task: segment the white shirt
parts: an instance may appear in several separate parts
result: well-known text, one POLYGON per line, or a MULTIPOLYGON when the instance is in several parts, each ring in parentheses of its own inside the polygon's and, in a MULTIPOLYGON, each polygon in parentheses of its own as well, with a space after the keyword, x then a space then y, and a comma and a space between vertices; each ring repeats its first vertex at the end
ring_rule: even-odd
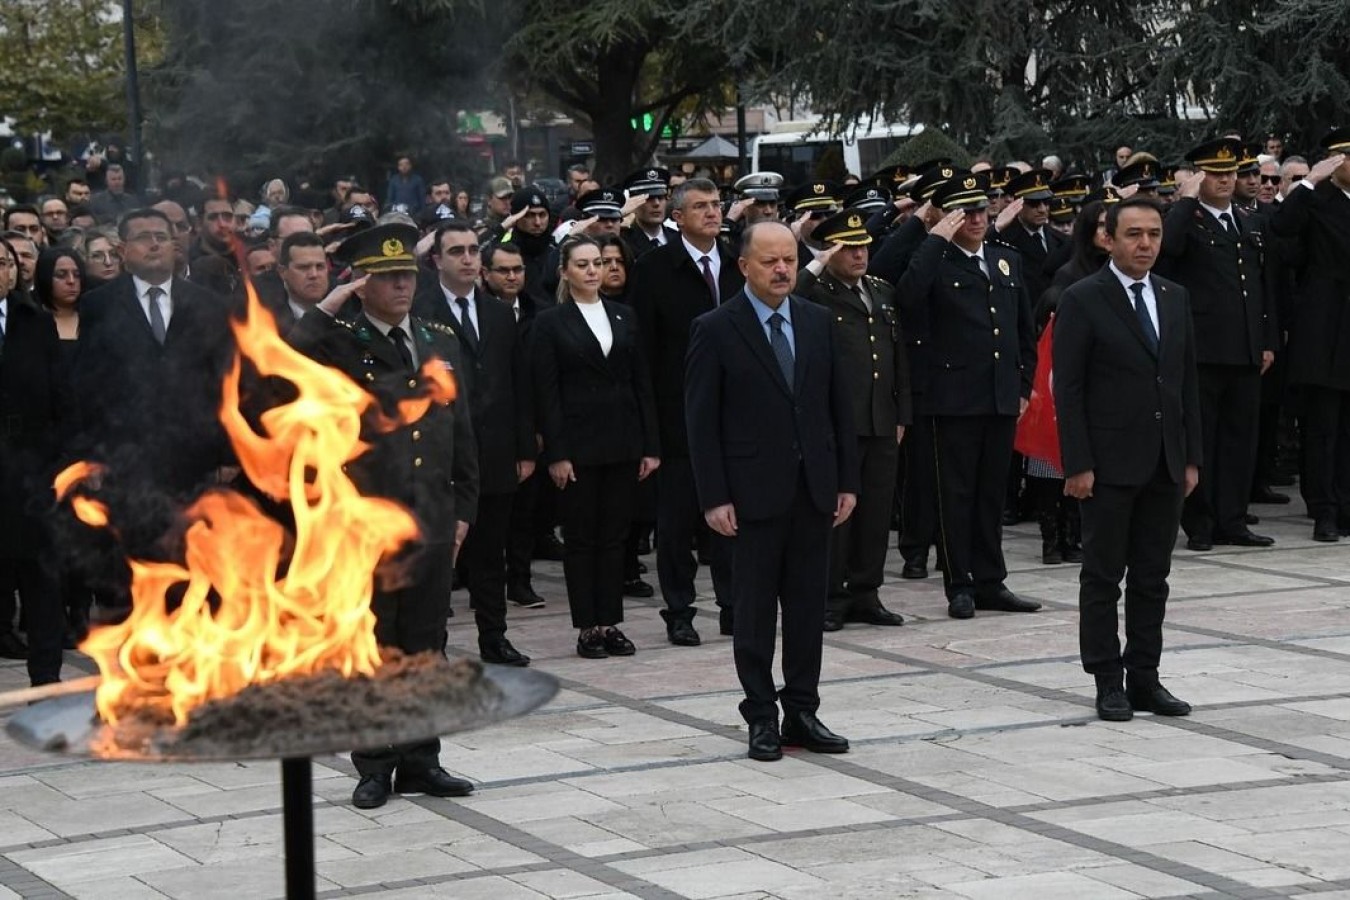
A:
POLYGON ((613 340, 612 327, 602 301, 598 300, 590 303, 580 302, 574 302, 600 345, 603 355, 607 357, 612 348, 613 340))
POLYGON ((1224 227, 1231 227, 1225 225, 1220 217, 1225 214, 1229 216, 1232 228, 1238 228, 1235 214, 1231 204, 1226 208, 1222 209, 1205 204, 1203 201, 1198 201, 1200 206, 1224 227))
POLYGON ((645 226, 640 228, 641 232, 647 237, 660 246, 666 245, 668 237, 665 227, 657 225, 654 232, 648 231, 645 226))
MULTIPOLYGON (((1144 286, 1143 297, 1146 309, 1153 324, 1154 330, 1161 341, 1161 333, 1156 298, 1149 278, 1146 275, 1142 282, 1144 286)), ((1109 264, 1110 269, 1120 282, 1125 291, 1129 302, 1133 307, 1135 295, 1130 286, 1136 283, 1136 279, 1122 272, 1112 260, 1109 264)))
POLYGON ((163 319, 166 331, 170 324, 173 309, 171 289, 172 277, 161 284, 154 285, 133 275, 133 284, 139 304, 148 321, 150 321, 150 305, 149 291, 151 287, 158 287, 162 292, 158 299, 158 303, 163 319))
POLYGON ((968 252, 963 248, 958 248, 969 257, 975 259, 981 272, 988 278, 989 276, 989 270, 984 257, 984 247, 982 243, 980 247, 976 252, 968 252))
MULTIPOLYGON (((709 264, 714 282, 718 284, 720 293, 720 277, 721 261, 716 244, 706 253, 693 245, 682 235, 681 240, 699 272, 702 273, 703 267, 702 260, 705 256, 709 258, 709 264)), ((726 299, 718 296, 719 302, 726 299)))
POLYGON ((7 297, 0 296, 0 335, 7 335, 8 326, 7 315, 8 311, 7 306, 8 302, 7 297))
POLYGON ((481 336, 476 309, 476 298, 474 289, 463 295, 456 295, 441 283, 441 288, 452 313, 459 324, 463 325, 462 309, 456 300, 461 297, 467 301, 467 312, 474 334, 481 336))
MULTIPOLYGON (((402 321, 396 324, 403 330, 405 346, 409 349, 413 364, 416 369, 420 364, 419 355, 415 341, 412 335, 410 316, 405 316, 402 321)), ((385 337, 389 338, 389 333, 395 326, 372 317, 367 317, 369 322, 385 337)))
POLYGON ((307 306, 296 302, 288 293, 287 296, 287 303, 294 317, 297 322, 304 317, 304 316, 313 306, 307 306))

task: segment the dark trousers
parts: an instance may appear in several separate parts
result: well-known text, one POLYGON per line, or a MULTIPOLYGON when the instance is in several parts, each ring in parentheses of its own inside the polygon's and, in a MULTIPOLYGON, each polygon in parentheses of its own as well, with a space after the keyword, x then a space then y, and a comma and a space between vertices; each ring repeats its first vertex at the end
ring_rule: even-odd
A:
POLYGON ((904 560, 926 562, 929 549, 937 540, 937 496, 935 479, 934 444, 931 417, 919 416, 907 429, 905 440, 901 446, 901 453, 904 463, 904 476, 901 494, 901 525, 898 547, 904 560))
POLYGON ((480 495, 476 520, 470 528, 460 554, 460 564, 467 587, 480 641, 503 636, 506 630, 506 546, 510 532, 514 493, 480 495))
POLYGON ((59 681, 63 655, 63 640, 65 624, 64 601, 59 582, 50 563, 36 558, 0 559, 0 632, 13 630, 16 610, 14 599, 16 591, 22 604, 22 626, 26 629, 28 646, 27 667, 31 685, 35 686, 59 681))
POLYGON ((1350 392, 1305 384, 1301 389, 1303 415, 1303 491, 1310 515, 1315 519, 1333 518, 1350 524, 1350 392))
POLYGON ((790 510, 783 515, 767 520, 739 520, 736 537, 732 540, 732 592, 734 600, 734 661, 746 698, 740 703, 740 711, 747 722, 777 718, 777 701, 781 700, 784 713, 815 712, 819 706, 818 685, 821 667, 823 626, 829 574, 828 553, 832 515, 820 512, 811 501, 804 479, 800 478, 790 510), (784 688, 776 693, 772 666, 774 655, 778 610, 781 605, 782 615, 784 688))
POLYGON ((1079 502, 1082 526, 1083 561, 1080 573, 1080 650, 1084 671, 1094 675, 1117 675, 1124 669, 1143 681, 1155 679, 1162 647, 1162 626, 1169 589, 1167 581, 1180 518, 1183 486, 1170 480, 1162 459, 1151 481, 1139 486, 1094 485, 1093 496, 1079 502), (1117 605, 1122 577, 1125 582, 1125 649, 1122 655, 1118 634, 1117 605))
POLYGON ((547 466, 541 459, 530 478, 519 484, 513 497, 506 552, 507 583, 513 585, 531 585, 531 567, 535 541, 535 505, 541 482, 548 480, 547 466))
POLYGON ((1261 383, 1259 367, 1202 365, 1198 369, 1204 460, 1198 487, 1184 503, 1181 523, 1188 536, 1205 540, 1248 530, 1245 521, 1256 460, 1261 383))
POLYGON ((1001 519, 1017 421, 1013 416, 932 417, 941 547, 947 564, 943 574, 947 598, 972 591, 978 596, 987 596, 1002 587, 1007 574, 1001 544, 1001 519))
POLYGON ((861 437, 857 438, 861 485, 856 506, 848 521, 832 530, 830 557, 830 605, 845 614, 854 603, 876 605, 877 592, 884 579, 884 567, 889 541, 890 518, 899 451, 893 435, 877 437, 861 437))
POLYGON ((1277 351, 1274 363, 1261 379, 1259 410, 1257 430, 1257 448, 1252 487, 1270 487, 1278 473, 1277 466, 1279 458, 1279 442, 1283 404, 1286 397, 1287 365, 1283 351, 1277 351))
MULTIPOLYGON (((399 586, 386 589, 377 585, 370 607, 376 617, 375 637, 380 646, 397 648, 407 653, 444 652, 453 572, 452 545, 448 543, 432 543, 418 546, 407 552, 399 586)), ((350 755, 358 774, 389 777, 397 768, 414 775, 439 765, 440 739, 433 739, 355 751, 350 755)))
MULTIPOLYGON (((694 550, 695 542, 704 526, 704 517, 698 498, 691 465, 687 457, 664 458, 658 471, 657 520, 657 571, 660 588, 667 607, 666 618, 691 620, 694 616, 695 582, 698 565, 694 550)), ((714 593, 718 607, 729 608, 731 604, 731 553, 727 539, 713 533, 708 546, 714 593)))
POLYGON ((575 481, 566 485, 560 496, 564 549, 563 565, 572 623, 577 628, 618 625, 623 619, 622 593, 624 579, 623 564, 625 538, 631 521, 633 499, 637 483, 638 460, 612 464, 575 467, 575 481))

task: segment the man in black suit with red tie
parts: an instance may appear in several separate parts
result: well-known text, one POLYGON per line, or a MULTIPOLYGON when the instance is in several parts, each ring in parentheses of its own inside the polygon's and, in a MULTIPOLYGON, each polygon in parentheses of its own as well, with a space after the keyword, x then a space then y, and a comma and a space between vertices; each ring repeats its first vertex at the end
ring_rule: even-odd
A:
POLYGON ((1162 687, 1158 674, 1169 572, 1183 500, 1197 485, 1202 457, 1201 418, 1194 331, 1186 288, 1151 274, 1163 237, 1162 207, 1149 198, 1132 198, 1108 208, 1106 224, 1112 259, 1105 268, 1067 289, 1059 302, 1053 345, 1053 382, 1067 494, 1081 501, 1083 560, 1080 578, 1080 650, 1084 669, 1096 678, 1098 716, 1107 721, 1127 721, 1137 710, 1172 716, 1186 716, 1191 708, 1162 687), (1125 581, 1126 644, 1122 654, 1118 636, 1117 605, 1122 577, 1125 581))
MULTIPOLYGON (((75 457, 107 465, 101 491, 126 554, 137 558, 162 559, 166 549, 161 543, 184 503, 203 487, 217 480, 234 459, 218 416, 222 383, 235 349, 226 300, 174 276, 175 253, 171 220, 157 209, 128 211, 119 224, 125 274, 83 297, 80 304, 80 346, 73 373, 80 431, 71 449, 75 457)), ((100 596, 102 603, 127 604, 130 574, 123 559, 110 562, 117 570, 107 587, 115 596, 100 596)))
POLYGON ((478 238, 469 223, 451 219, 438 226, 431 252, 439 275, 437 283, 414 298, 413 313, 420 318, 447 325, 459 339, 461 362, 459 373, 467 395, 478 451, 480 481, 477 517, 459 555, 477 627, 480 656, 486 662, 526 667, 531 659, 517 650, 506 636, 506 552, 514 497, 519 483, 533 474, 536 454, 528 363, 512 309, 477 287, 481 252, 478 238))
POLYGON ((856 503, 859 479, 851 402, 828 310, 790 294, 797 276, 797 241, 781 223, 763 222, 745 229, 739 265, 747 280, 745 289, 693 323, 684 377, 690 456, 700 506, 711 529, 731 540, 735 664, 746 696, 739 708, 749 727, 749 757, 766 761, 781 759, 783 743, 825 753, 847 753, 849 741, 829 731, 817 717, 824 617, 829 584, 828 555, 831 529, 847 521, 856 503), (782 608, 784 688, 776 693, 772 667, 778 606, 782 608), (778 720, 779 702, 784 710, 781 735, 778 720))
MULTIPOLYGON (((697 562, 693 548, 702 526, 686 433, 685 361, 693 319, 737 295, 745 282, 734 257, 719 241, 722 215, 717 185, 705 179, 691 179, 676 187, 670 201, 671 212, 680 229, 678 238, 648 252, 635 264, 628 294, 637 319, 654 389, 663 462, 658 472, 657 565, 660 588, 667 608, 661 611, 671 643, 686 646, 698 645, 701 639, 693 624, 697 562)), ((709 545, 711 575, 723 635, 732 633, 729 550, 716 535, 709 545)))

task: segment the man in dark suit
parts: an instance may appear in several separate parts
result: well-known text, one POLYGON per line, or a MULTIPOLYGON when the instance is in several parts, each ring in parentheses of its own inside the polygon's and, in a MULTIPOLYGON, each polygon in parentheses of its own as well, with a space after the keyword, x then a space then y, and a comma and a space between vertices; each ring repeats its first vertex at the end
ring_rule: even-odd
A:
POLYGON ((825 603, 829 585, 828 551, 831 528, 845 524, 854 508, 858 490, 856 442, 844 369, 827 310, 790 294, 796 279, 796 240, 786 225, 764 222, 745 230, 739 265, 746 278, 746 288, 717 309, 695 319, 690 337, 685 387, 690 457, 701 507, 712 530, 733 541, 734 659, 746 696, 739 708, 749 727, 749 758, 768 761, 781 758, 783 743, 830 754, 848 752, 848 741, 827 729, 817 717, 825 603), (778 605, 782 608, 784 688, 775 693, 772 666, 778 605), (779 732, 778 703, 783 707, 783 728, 779 732))
POLYGON ((480 484, 477 516, 460 558, 477 627, 480 655, 485 662, 522 666, 529 665, 529 657, 519 652, 506 636, 506 545, 510 529, 512 503, 518 484, 535 471, 535 446, 527 360, 511 308, 477 289, 476 281, 481 269, 478 238, 469 223, 450 219, 438 226, 431 252, 440 277, 435 287, 414 297, 413 311, 419 318, 444 324, 458 336, 462 363, 458 371, 467 396, 477 442, 480 484))
MULTIPOLYGON (((73 374, 79 418, 72 456, 107 465, 101 491, 126 554, 136 558, 164 559, 163 541, 179 509, 201 488, 223 476, 234 459, 218 417, 223 379, 235 349, 225 300, 173 276, 175 261, 172 226, 163 212, 144 208, 126 214, 119 225, 125 274, 85 296, 80 303, 80 348, 73 374)), ((115 605, 127 604, 130 573, 124 560, 109 561, 116 571, 101 601, 115 605)))
POLYGON ((1278 238, 1296 245, 1303 261, 1295 293, 1295 316, 1289 327, 1288 381, 1299 388, 1303 409, 1303 490, 1314 525, 1313 540, 1332 542, 1350 534, 1350 367, 1344 363, 1350 356, 1350 329, 1346 328, 1345 309, 1350 290, 1350 155, 1350 127, 1332 130, 1321 143, 1329 155, 1312 168, 1306 178, 1290 191, 1272 218, 1272 230, 1278 238))
MULTIPOLYGON (((387 431, 378 422, 398 419, 399 402, 428 395, 423 367, 430 363, 461 373, 459 343, 449 327, 410 316, 417 268, 412 252, 419 235, 413 225, 387 224, 372 227, 342 242, 337 255, 361 277, 336 289, 294 327, 289 338, 297 349, 322 363, 341 370, 377 398, 361 433, 371 449, 346 467, 356 485, 367 495, 386 497, 411 511, 419 523, 419 539, 399 555, 400 587, 377 584, 371 603, 377 642, 409 653, 444 652, 454 556, 475 516, 478 494, 477 447, 462 392, 454 403, 433 402, 423 418, 387 431), (358 297, 362 311, 350 322, 337 318, 337 312, 353 297, 358 297)), ((462 797, 474 789, 470 782, 450 775, 438 764, 439 740, 432 740, 353 751, 352 760, 361 777, 352 798, 358 808, 382 807, 391 791, 462 797)))
MULTIPOLYGON (((0 615, 0 657, 25 658, 32 686, 60 681, 63 629, 62 596, 54 565, 52 540, 45 517, 55 502, 52 488, 64 432, 73 412, 68 379, 63 369, 56 324, 47 312, 0 294, 0 615), (21 601, 27 634, 27 653, 13 630, 16 592, 21 601)), ((15 260, 0 246, 0 285, 14 275, 15 260)))
POLYGON ((1261 377, 1272 365, 1278 340, 1273 292, 1266 289, 1265 241, 1259 219, 1233 204, 1233 188, 1242 148, 1237 140, 1219 138, 1192 149, 1185 158, 1199 170, 1178 186, 1178 198, 1167 211, 1157 272, 1186 288, 1193 317, 1200 390, 1205 477, 1183 506, 1182 521, 1190 549, 1204 552, 1216 544, 1270 546, 1274 539, 1253 533, 1245 523, 1257 448, 1261 377))
MULTIPOLYGON (((693 623, 697 563, 693 548, 703 524, 690 461, 686 428, 685 361, 693 319, 737 295, 745 281, 732 255, 718 242, 722 217, 717 186, 705 179, 691 179, 677 187, 671 199, 672 214, 680 228, 680 238, 645 254, 634 267, 628 295, 637 316, 655 394, 663 464, 658 471, 657 564, 660 586, 667 608, 661 612, 672 644, 693 646, 701 642, 693 623)), ((730 634, 732 622, 729 549, 715 536, 709 546, 713 584, 723 634, 730 634)))
POLYGON ((857 506, 849 520, 832 532, 830 592, 823 630, 839 631, 847 621, 890 626, 903 625, 904 618, 882 606, 877 592, 883 581, 897 471, 898 449, 912 416, 909 387, 909 366, 893 288, 882 280, 865 275, 872 239, 866 228, 865 214, 849 208, 819 223, 814 234, 827 248, 798 274, 796 294, 825 306, 834 320, 834 333, 852 406, 861 485, 857 506))
POLYGON ((330 292, 329 264, 323 239, 312 232, 298 232, 281 240, 278 258, 278 275, 283 288, 279 295, 269 298, 260 291, 260 300, 273 313, 279 334, 286 336, 299 320, 330 292))
POLYGON ((1035 343, 1030 302, 1018 254, 985 240, 987 225, 985 182, 982 176, 959 172, 938 187, 932 201, 947 213, 923 241, 896 290, 906 328, 923 347, 915 380, 925 384, 919 415, 928 416, 933 430, 940 533, 949 616, 970 619, 977 609, 1028 612, 1039 610, 1039 604, 1016 596, 1004 584, 1007 573, 1002 550, 1000 526, 1017 419, 1027 406, 1035 365, 1035 343))
POLYGON ((1196 487, 1202 455, 1200 398, 1194 330, 1185 288, 1150 273, 1163 239, 1163 210, 1151 199, 1133 198, 1108 207, 1106 225, 1112 261, 1102 270, 1067 289, 1060 299, 1054 334, 1053 382, 1067 494, 1081 501, 1083 559, 1080 581, 1080 646, 1083 668, 1096 678, 1098 716, 1108 721, 1126 721, 1138 710, 1173 716, 1188 715, 1190 706, 1169 693, 1157 679, 1169 574, 1182 500, 1196 487), (1118 634, 1117 604, 1124 577, 1127 643, 1122 654, 1118 634))

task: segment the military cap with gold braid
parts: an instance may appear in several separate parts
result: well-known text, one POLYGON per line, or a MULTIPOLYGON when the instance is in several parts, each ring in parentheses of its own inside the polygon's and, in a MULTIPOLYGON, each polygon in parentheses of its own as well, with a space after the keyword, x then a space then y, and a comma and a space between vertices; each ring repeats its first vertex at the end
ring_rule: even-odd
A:
POLYGON ((1052 173, 1046 169, 1034 169, 1028 172, 1023 173, 1012 179, 1003 187, 1004 193, 1014 198, 1025 200, 1049 200, 1055 195, 1050 187, 1050 180, 1052 173))
POLYGON ((1350 128, 1344 127, 1339 127, 1331 130, 1322 140, 1321 147, 1333 153, 1345 153, 1350 152, 1350 128))
POLYGON ((920 203, 930 200, 937 187, 945 181, 958 175, 966 175, 970 174, 967 170, 955 168, 949 165, 939 165, 929 169, 920 176, 910 190, 910 196, 920 203))
POLYGON ((1074 174, 1065 176, 1050 183, 1050 188, 1055 198, 1063 198, 1075 204, 1081 202, 1089 193, 1091 181, 1088 176, 1081 174, 1074 174))
POLYGON ((891 190, 908 180, 913 174, 908 166, 896 165, 881 169, 871 175, 863 184, 871 184, 891 190))
POLYGON ((1185 159, 1202 171, 1218 174, 1237 172, 1242 151, 1240 143, 1234 139, 1220 138, 1200 145, 1187 152, 1185 159))
POLYGON ((1120 169, 1113 180, 1114 186, 1119 188, 1137 184, 1140 190, 1151 190, 1156 189, 1158 183, 1159 165, 1155 160, 1143 160, 1120 169))
POLYGON ((933 204, 946 211, 961 209, 967 210, 987 208, 989 201, 987 192, 988 184, 987 173, 971 173, 966 170, 941 183, 934 192, 931 199, 933 204))
POLYGON ((1088 194, 1084 200, 1084 204, 1095 202, 1101 202, 1106 205, 1111 205, 1121 201, 1120 195, 1116 188, 1111 185, 1106 185, 1088 194))
POLYGON ((866 229, 866 214, 858 209, 846 209, 833 215, 819 223, 813 233, 813 238, 825 244, 836 243, 845 246, 863 246, 872 243, 873 239, 866 229))
POLYGON ((786 201, 789 207, 795 212, 835 208, 839 205, 842 192, 834 182, 826 181, 814 181, 799 186, 787 196, 786 201))
POLYGON ((1175 165, 1163 166, 1159 176, 1158 189, 1159 195, 1171 195, 1177 192, 1177 172, 1180 167, 1175 165))
POLYGON ((414 249, 419 237, 418 229, 412 225, 391 223, 373 226, 346 239, 337 247, 335 257, 366 274, 378 274, 396 272, 418 272, 418 267, 414 255, 414 249))
POLYGON ((990 182, 989 180, 990 193, 994 195, 1003 195, 1008 183, 1021 174, 1020 169, 1010 166, 992 168, 989 172, 990 182))
POLYGON ((1259 173, 1260 162, 1259 157, 1263 149, 1258 144, 1243 145, 1238 164, 1238 175, 1250 175, 1259 173))
POLYGON ((1077 206, 1067 197, 1057 196, 1050 201, 1049 214, 1051 221, 1060 222, 1072 221, 1077 213, 1077 206))

